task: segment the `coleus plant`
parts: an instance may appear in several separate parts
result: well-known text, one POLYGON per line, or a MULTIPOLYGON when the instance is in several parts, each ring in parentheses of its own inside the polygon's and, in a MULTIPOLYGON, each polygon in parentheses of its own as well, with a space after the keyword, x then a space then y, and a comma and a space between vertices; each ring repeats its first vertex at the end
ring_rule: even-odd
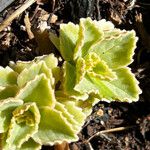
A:
POLYGON ((64 141, 71 142, 78 140, 78 134, 82 127, 86 118, 92 112, 92 106, 101 100, 110 101, 130 102, 137 101, 141 91, 138 86, 138 82, 127 66, 134 60, 132 59, 137 39, 134 31, 127 31, 114 28, 113 24, 104 20, 98 21, 93 21, 89 18, 81 19, 79 25, 71 23, 60 25, 60 36, 58 37, 51 33, 50 34, 50 38, 58 50, 59 50, 64 61, 62 66, 58 66, 58 59, 52 54, 45 56, 40 56, 29 62, 19 61, 15 63, 11 62, 6 68, 0 67, 0 118, 1 148, 5 150, 40 150, 42 145, 53 145, 64 141))

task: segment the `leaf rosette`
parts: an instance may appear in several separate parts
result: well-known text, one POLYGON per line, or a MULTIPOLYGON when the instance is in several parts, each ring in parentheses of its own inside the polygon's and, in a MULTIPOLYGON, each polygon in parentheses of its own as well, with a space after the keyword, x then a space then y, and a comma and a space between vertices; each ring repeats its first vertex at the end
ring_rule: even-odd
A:
POLYGON ((51 32, 50 34, 50 38, 53 43, 57 47, 65 61, 63 67, 64 77, 62 83, 63 84, 62 89, 67 95, 74 97, 77 99, 81 99, 85 100, 89 95, 94 93, 99 99, 104 100, 109 102, 112 101, 130 102, 137 101, 141 92, 141 91, 138 85, 138 82, 128 66, 133 60, 134 50, 136 47, 137 38, 134 31, 130 31, 122 30, 115 28, 111 22, 103 20, 97 21, 93 21, 89 18, 85 19, 81 18, 78 26, 72 23, 64 24, 60 25, 60 38, 55 37, 51 32))

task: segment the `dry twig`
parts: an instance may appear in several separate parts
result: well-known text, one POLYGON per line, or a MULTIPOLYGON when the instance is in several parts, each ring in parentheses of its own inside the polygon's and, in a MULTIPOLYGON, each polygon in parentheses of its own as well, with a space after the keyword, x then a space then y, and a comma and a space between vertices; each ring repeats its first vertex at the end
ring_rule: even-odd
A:
POLYGON ((87 141, 88 142, 95 137, 100 135, 103 134, 115 132, 122 131, 135 127, 136 126, 130 126, 126 127, 120 127, 111 129, 103 130, 94 134, 94 135, 90 137, 87 141))
POLYGON ((29 19, 28 12, 25 16, 24 21, 26 29, 27 32, 30 40, 34 38, 34 35, 31 30, 31 24, 29 19))
POLYGON ((4 28, 5 28, 18 16, 29 7, 37 0, 27 0, 25 3, 12 14, 5 20, 0 24, 0 32, 4 30, 4 28))

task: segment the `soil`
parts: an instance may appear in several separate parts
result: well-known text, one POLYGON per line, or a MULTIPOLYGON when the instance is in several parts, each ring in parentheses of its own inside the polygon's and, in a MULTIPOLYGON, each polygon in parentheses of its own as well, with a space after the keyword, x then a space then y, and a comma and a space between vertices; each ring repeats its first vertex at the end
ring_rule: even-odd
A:
MULTIPOLYGON (((17 17, 4 31, 0 32, 0 65, 4 66, 8 65, 9 61, 26 60, 31 60, 36 56, 50 53, 51 46, 49 48, 50 41, 45 41, 49 44, 41 45, 39 41, 41 37, 40 32, 41 23, 48 25, 47 29, 59 35, 59 27, 60 23, 65 23, 71 21, 78 24, 80 17, 90 17, 93 19, 99 20, 104 18, 113 22, 116 27, 123 29, 134 29, 136 32, 139 38, 135 52, 134 61, 131 65, 132 70, 135 74, 140 83, 140 86, 143 92, 140 96, 139 102, 129 104, 125 103, 114 102, 112 103, 100 102, 93 108, 93 112, 88 118, 82 130, 79 134, 79 141, 69 144, 70 150, 146 150, 150 150, 150 60, 150 21, 149 17, 150 13, 150 3, 146 0, 54 0, 50 1, 46 0, 38 0, 38 1, 17 17), (31 25, 31 30, 35 36, 32 37, 27 33, 26 28, 27 26, 24 22, 24 17, 28 14, 31 25), (43 47, 47 49, 45 52, 43 47), (107 129, 115 129, 110 131, 107 129)), ((3 22, 7 18, 19 7, 24 3, 24 0, 17 0, 1 12, 0 13, 0 22, 3 22)), ((47 150, 54 149, 54 147, 47 146, 43 146, 42 150, 47 150)), ((47 37, 47 31, 42 36, 47 37)), ((56 55, 60 54, 55 51, 56 55)))

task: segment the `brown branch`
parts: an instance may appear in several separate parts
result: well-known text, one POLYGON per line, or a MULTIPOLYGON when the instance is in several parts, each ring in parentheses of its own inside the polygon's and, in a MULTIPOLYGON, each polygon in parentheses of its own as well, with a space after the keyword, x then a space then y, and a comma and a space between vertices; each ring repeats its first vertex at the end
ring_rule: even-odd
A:
POLYGON ((25 3, 12 14, 0 24, 0 32, 4 30, 4 28, 5 28, 17 17, 24 11, 33 4, 36 0, 27 0, 25 3))

